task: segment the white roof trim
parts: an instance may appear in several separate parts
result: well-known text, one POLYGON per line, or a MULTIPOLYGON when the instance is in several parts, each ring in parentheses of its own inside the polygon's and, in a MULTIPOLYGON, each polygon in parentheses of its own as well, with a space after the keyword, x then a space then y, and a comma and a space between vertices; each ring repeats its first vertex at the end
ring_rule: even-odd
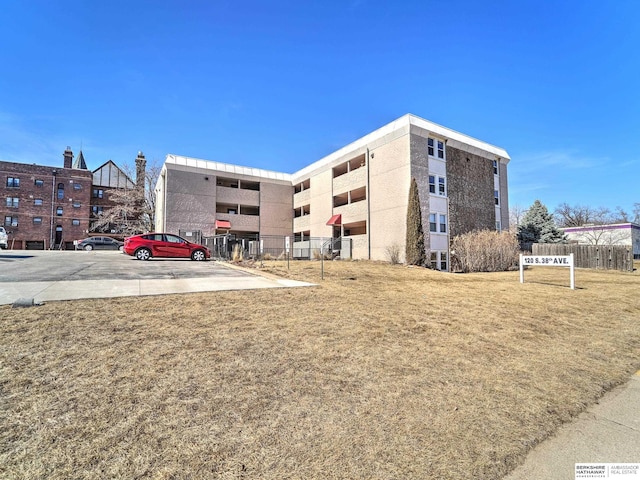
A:
POLYGON ((290 174, 237 165, 230 164, 193 158, 171 154, 168 154, 164 164, 170 164, 203 170, 209 170, 217 172, 224 172, 232 174, 291 182, 291 178, 290 174))

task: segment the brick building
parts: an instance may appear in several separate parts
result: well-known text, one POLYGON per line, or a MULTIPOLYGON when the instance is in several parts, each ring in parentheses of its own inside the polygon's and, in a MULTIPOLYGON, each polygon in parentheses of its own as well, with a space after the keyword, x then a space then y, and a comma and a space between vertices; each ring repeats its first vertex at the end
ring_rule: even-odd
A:
MULTIPOLYGON (((72 150, 68 146, 63 155, 63 168, 11 162, 0 161, 0 220, 8 233, 10 249, 74 249, 73 241, 87 237, 91 229, 91 220, 94 208, 99 206, 101 210, 110 206, 109 195, 116 188, 130 187, 135 185, 113 162, 109 161, 93 172, 89 171, 81 151, 75 161, 72 150)), ((144 157, 140 151, 136 163, 143 182, 145 163, 144 157)))

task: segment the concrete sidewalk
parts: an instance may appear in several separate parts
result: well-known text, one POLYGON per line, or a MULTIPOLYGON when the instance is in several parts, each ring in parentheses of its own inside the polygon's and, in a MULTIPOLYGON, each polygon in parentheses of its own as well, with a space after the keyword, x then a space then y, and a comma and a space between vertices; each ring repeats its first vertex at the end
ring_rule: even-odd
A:
MULTIPOLYGON (((572 480, 576 478, 575 471, 575 463, 640 463, 640 370, 625 384, 606 394, 599 403, 581 414, 576 420, 560 428, 555 436, 543 442, 531 451, 527 457, 525 463, 504 478, 504 480, 572 480)), ((592 478, 607 478, 640 479, 640 471, 637 475, 609 476, 598 476, 592 478)))
POLYGON ((315 284, 292 280, 273 278, 267 278, 261 275, 246 275, 240 276, 208 277, 164 279, 99 280, 27 282, 0 283, 0 304, 12 304, 19 299, 32 299, 36 304, 49 301, 136 296, 233 290, 243 290, 273 288, 285 288, 311 286, 315 284))

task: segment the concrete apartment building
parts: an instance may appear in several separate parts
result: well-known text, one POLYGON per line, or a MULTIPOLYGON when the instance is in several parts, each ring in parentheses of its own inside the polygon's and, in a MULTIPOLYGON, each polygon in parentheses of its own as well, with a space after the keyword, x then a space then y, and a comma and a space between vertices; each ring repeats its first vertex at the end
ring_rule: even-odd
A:
POLYGON ((397 245, 404 256, 408 195, 411 179, 415 178, 418 185, 427 253, 431 266, 443 270, 449 270, 450 237, 477 229, 508 229, 508 205, 507 166, 510 158, 505 150, 412 115, 408 114, 292 174, 274 172, 168 154, 156 188, 156 229, 169 232, 200 230, 205 236, 230 232, 241 238, 258 234, 292 236, 294 255, 297 249, 309 248, 314 238, 348 239, 351 249, 347 256, 356 259, 387 260, 387 248, 397 245))

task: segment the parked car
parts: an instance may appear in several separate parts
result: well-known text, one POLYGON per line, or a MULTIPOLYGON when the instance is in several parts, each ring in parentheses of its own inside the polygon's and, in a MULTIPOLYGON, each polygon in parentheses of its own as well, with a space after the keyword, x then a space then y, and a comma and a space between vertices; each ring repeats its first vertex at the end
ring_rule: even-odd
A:
POLYGON ((125 238, 124 247, 124 252, 129 255, 133 256, 140 260, 148 260, 153 257, 186 258, 190 258, 196 261, 203 261, 211 257, 209 249, 202 245, 190 242, 177 235, 165 233, 148 233, 125 238))
POLYGON ((8 249, 8 237, 6 231, 4 227, 0 226, 0 248, 3 249, 8 249))
POLYGON ((97 237, 90 237, 82 240, 78 242, 77 247, 78 249, 82 249, 88 251, 95 250, 123 250, 124 243, 109 237, 95 236, 97 237))

